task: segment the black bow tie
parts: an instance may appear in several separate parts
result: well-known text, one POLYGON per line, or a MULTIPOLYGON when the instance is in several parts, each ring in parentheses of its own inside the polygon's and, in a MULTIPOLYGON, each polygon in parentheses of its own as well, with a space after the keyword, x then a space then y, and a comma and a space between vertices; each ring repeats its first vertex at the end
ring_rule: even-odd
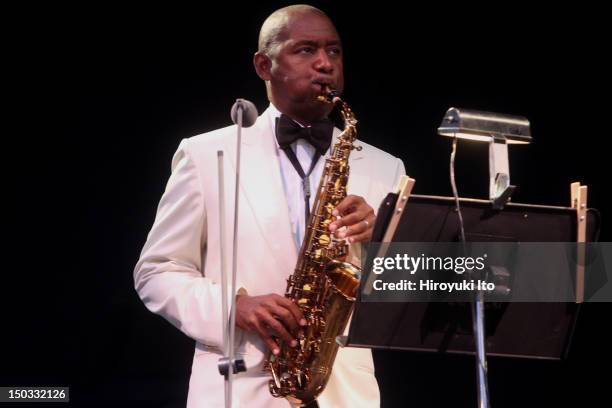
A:
POLYGON ((309 127, 302 127, 286 115, 282 114, 276 121, 276 136, 280 147, 285 148, 300 138, 307 140, 317 150, 322 157, 325 154, 331 143, 334 124, 328 119, 323 119, 314 123, 309 127))

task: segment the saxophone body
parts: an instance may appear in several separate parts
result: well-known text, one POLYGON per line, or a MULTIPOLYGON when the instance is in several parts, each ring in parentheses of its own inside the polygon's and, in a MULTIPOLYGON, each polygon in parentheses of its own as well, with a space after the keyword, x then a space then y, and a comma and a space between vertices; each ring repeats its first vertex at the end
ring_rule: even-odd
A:
POLYGON ((353 145, 356 138, 356 119, 348 105, 338 97, 336 91, 328 91, 320 100, 340 107, 344 122, 344 129, 333 146, 330 157, 326 161, 317 192, 294 273, 288 277, 285 296, 295 302, 303 313, 308 324, 297 336, 298 345, 294 348, 279 339, 279 355, 269 355, 265 365, 272 375, 269 385, 270 393, 276 397, 285 397, 295 406, 316 406, 316 399, 327 384, 338 349, 336 337, 342 334, 350 317, 359 285, 360 269, 346 261, 349 246, 344 239, 335 239, 328 229, 329 224, 334 221, 333 210, 346 196, 349 173, 349 155, 353 149, 362 149, 353 145))

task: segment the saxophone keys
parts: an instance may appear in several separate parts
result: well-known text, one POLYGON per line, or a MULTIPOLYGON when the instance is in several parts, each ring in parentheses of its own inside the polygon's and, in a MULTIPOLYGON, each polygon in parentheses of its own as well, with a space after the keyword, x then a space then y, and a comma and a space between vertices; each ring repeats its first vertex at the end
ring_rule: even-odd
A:
POLYGON ((339 179, 336 179, 334 187, 335 191, 339 191, 342 188, 343 184, 344 181, 342 179, 338 178, 339 179))
POLYGON ((327 246, 330 242, 331 241, 329 235, 325 234, 322 234, 319 238, 319 244, 322 246, 327 246))
POLYGON ((302 379, 303 373, 299 372, 297 376, 297 382, 300 389, 303 388, 303 383, 302 379))

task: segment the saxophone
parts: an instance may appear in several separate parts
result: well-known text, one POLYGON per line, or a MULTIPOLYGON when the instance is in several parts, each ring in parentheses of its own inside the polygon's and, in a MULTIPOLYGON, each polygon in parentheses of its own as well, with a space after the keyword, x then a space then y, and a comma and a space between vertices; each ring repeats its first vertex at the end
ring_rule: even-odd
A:
POLYGON ((332 213, 335 207, 346 197, 349 172, 348 160, 352 149, 362 150, 360 146, 354 146, 357 120, 349 107, 334 90, 326 89, 325 95, 317 97, 319 101, 340 106, 345 128, 332 148, 331 155, 326 161, 294 273, 288 277, 285 296, 295 302, 303 313, 308 324, 297 336, 298 345, 294 348, 279 339, 279 355, 270 354, 265 365, 272 377, 269 383, 269 390, 274 397, 286 397, 293 405, 317 407, 316 399, 327 384, 338 349, 336 337, 342 334, 350 317, 359 285, 360 269, 346 261, 349 246, 344 239, 336 239, 327 228, 335 218, 332 213))

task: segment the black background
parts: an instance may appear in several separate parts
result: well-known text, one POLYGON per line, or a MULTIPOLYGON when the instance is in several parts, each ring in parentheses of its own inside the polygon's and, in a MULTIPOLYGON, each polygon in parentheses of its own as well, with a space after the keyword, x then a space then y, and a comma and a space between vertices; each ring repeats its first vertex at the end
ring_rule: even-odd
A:
MULTIPOLYGON (((132 270, 154 218, 156 206, 169 175, 170 160, 181 139, 229 124, 229 108, 238 96, 254 101, 261 113, 267 106, 264 88, 251 63, 260 23, 285 1, 254 4, 204 6, 198 10, 165 5, 140 7, 33 8, 6 13, 15 25, 7 29, 10 74, 5 75, 8 103, 3 168, 5 176, 5 231, 0 362, 0 386, 70 385, 73 406, 132 406, 173 407, 185 405, 193 342, 144 307, 133 289, 132 270)), ((610 241, 607 198, 608 178, 607 160, 609 67, 604 61, 608 31, 602 10, 556 5, 551 11, 509 2, 495 7, 434 4, 427 9, 381 1, 360 3, 313 2, 331 15, 344 41, 346 86, 345 96, 360 120, 360 138, 403 159, 408 174, 417 179, 414 193, 451 195, 447 172, 450 141, 435 134, 446 108, 456 106, 527 116, 531 122, 533 145, 510 147, 511 173, 516 202, 569 205, 569 183, 577 180, 589 186, 589 205, 603 212, 602 241, 610 241)), ((573 402, 587 405, 606 400, 610 356, 607 326, 611 310, 609 304, 584 304, 568 360, 559 363, 490 359, 491 399, 495 407, 566 405, 573 402)), ((383 406, 475 407, 474 362, 468 357, 375 352, 383 406)), ((487 147, 462 143, 457 156, 457 181, 461 196, 486 197, 488 187, 487 147)))

